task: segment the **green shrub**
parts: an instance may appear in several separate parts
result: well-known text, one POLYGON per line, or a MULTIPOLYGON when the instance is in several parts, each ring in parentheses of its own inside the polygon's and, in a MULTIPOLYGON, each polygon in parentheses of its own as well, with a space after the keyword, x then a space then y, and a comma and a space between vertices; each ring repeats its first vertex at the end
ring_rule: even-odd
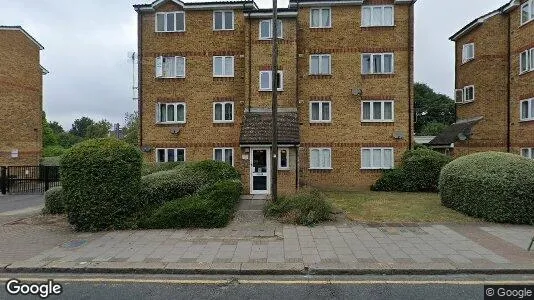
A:
POLYGON ((488 221, 504 223, 525 224, 534 224, 534 161, 513 154, 492 152, 474 154, 458 158, 443 168, 439 182, 439 187, 441 199, 443 205, 474 217, 482 218, 488 221))
POLYGON ((439 176, 442 168, 451 161, 450 157, 427 148, 419 148, 415 150, 406 151, 403 156, 401 164, 399 168, 389 171, 384 172, 383 176, 373 185, 371 189, 377 191, 390 191, 413 192, 437 192, 439 176))
POLYGON ((167 163, 163 163, 147 164, 148 163, 143 164, 142 172, 142 176, 144 176, 152 174, 157 172, 171 170, 179 166, 184 165, 184 163, 182 162, 165 162, 167 163))
POLYGON ((266 208, 266 216, 271 217, 275 217, 279 219, 283 222, 292 223, 308 226, 316 224, 320 222, 330 220, 330 214, 332 210, 330 203, 328 203, 324 195, 317 190, 304 190, 293 196, 281 196, 276 203, 269 203, 266 208))
POLYGON ((57 156, 55 157, 43 157, 41 160, 40 165, 45 166, 60 166, 61 156, 57 156))
POLYGON ((46 157, 56 157, 61 156, 66 153, 66 151, 69 149, 64 148, 61 146, 48 146, 43 149, 43 156, 46 157))
POLYGON ((60 186, 58 187, 53 187, 45 192, 45 206, 43 210, 43 214, 61 214, 65 212, 65 209, 63 195, 63 190, 60 186))
POLYGON ((236 179, 240 179, 240 175, 234 167, 227 163, 211 160, 206 160, 204 161, 196 162, 187 166, 193 171, 203 177, 204 184, 209 184, 214 183, 221 180, 236 179))
POLYGON ((199 228, 216 228, 226 226, 230 220, 234 212, 235 206, 239 200, 243 189, 241 182, 234 180, 219 181, 213 185, 205 186, 195 194, 184 198, 167 202, 157 209, 147 218, 141 220, 139 227, 164 229, 171 228, 188 228, 192 227, 199 228))
POLYGON ((201 176, 186 168, 179 168, 170 170, 157 172, 149 175, 143 176, 141 180, 140 201, 145 205, 160 205, 165 202, 191 195, 201 187, 203 183, 201 176))
POLYGON ((130 227, 133 218, 141 208, 138 197, 140 189, 142 157, 140 151, 134 147, 115 139, 96 139, 85 141, 74 146, 61 159, 61 179, 63 188, 66 210, 69 222, 74 225, 77 230, 92 231, 106 229, 118 229, 130 227))

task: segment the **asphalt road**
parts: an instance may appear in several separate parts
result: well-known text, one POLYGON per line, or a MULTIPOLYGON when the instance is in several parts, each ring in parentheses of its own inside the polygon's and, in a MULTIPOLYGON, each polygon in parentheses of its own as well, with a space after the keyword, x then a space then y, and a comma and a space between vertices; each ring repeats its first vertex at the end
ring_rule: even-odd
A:
POLYGON ((54 279, 63 286, 63 294, 49 298, 52 299, 174 299, 336 299, 484 299, 484 283, 507 284, 534 284, 534 275, 494 276, 347 276, 325 277, 301 276, 259 276, 237 277, 205 276, 200 277, 178 276, 124 275, 113 275, 39 274, 24 275, 8 274, 0 274, 4 288, 0 289, 0 299, 38 299, 38 296, 11 296, 7 294, 5 282, 10 278, 17 278, 24 282, 44 282, 48 279, 54 279))
POLYGON ((29 210, 28 211, 37 207, 42 207, 44 204, 44 196, 42 195, 0 195, 0 214, 11 213, 11 212, 18 213, 24 213, 25 210, 29 210))

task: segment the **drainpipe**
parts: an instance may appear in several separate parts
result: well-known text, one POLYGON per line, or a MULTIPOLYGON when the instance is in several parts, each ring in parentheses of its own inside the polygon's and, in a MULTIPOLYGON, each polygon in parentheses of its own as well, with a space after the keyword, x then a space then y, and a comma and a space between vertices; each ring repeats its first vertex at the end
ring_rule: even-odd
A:
POLYGON ((408 90, 409 118, 409 126, 408 139, 409 137, 408 146, 408 150, 412 150, 413 123, 412 125, 413 118, 412 101, 413 69, 412 67, 413 63, 413 59, 412 55, 414 39, 413 38, 413 29, 414 23, 413 14, 414 4, 413 1, 410 5, 409 14, 409 19, 408 17, 410 23, 408 28, 409 32, 408 37, 408 68, 409 72, 408 81, 408 90))
MULTIPOLYGON (((300 128, 300 117, 299 94, 299 43, 300 45, 299 38, 299 0, 297 0, 297 6, 296 29, 296 33, 295 37, 296 47, 295 59, 296 65, 296 82, 295 80, 296 88, 296 102, 297 116, 298 120, 297 121, 300 128)), ((295 179, 295 189, 298 190, 299 188, 299 145, 296 148, 296 156, 295 179)), ((299 132, 300 135, 300 129, 299 132)))
POLYGON ((248 19, 248 52, 249 50, 248 57, 248 106, 248 110, 250 113, 251 107, 251 94, 252 90, 251 85, 251 68, 252 56, 251 35, 251 24, 252 26, 250 14, 249 12, 248 19))
POLYGON ((139 146, 142 150, 143 144, 143 133, 142 126, 143 122, 142 103, 142 80, 143 76, 142 69, 142 63, 144 59, 142 49, 142 13, 138 10, 138 105, 139 127, 139 146))
POLYGON ((511 119, 511 93, 510 89, 511 85, 511 17, 508 12, 508 23, 507 46, 507 95, 506 99, 507 115, 506 124, 507 122, 507 135, 506 133, 507 152, 511 152, 511 123, 510 125, 511 119))

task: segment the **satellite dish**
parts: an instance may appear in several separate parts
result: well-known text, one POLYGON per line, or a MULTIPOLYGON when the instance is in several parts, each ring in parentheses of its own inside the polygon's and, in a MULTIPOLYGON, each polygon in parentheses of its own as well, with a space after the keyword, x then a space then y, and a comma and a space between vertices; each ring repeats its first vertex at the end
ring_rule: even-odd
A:
POLYGON ((465 134, 461 132, 460 132, 457 137, 458 137, 459 140, 464 141, 468 139, 468 136, 465 134))
POLYGON ((143 146, 142 149, 143 152, 149 152, 153 149, 149 146, 143 146))
POLYGON ((352 94, 358 96, 362 96, 363 93, 362 89, 352 89, 352 94))
POLYGON ((393 137, 396 139, 404 139, 405 136, 403 132, 401 131, 396 131, 393 133, 393 137))

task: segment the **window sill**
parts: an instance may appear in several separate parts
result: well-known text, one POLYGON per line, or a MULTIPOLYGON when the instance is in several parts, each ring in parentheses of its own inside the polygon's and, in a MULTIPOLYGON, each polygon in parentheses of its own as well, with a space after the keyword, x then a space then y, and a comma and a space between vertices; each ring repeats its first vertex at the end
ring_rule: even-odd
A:
POLYGON ((527 21, 526 22, 521 24, 519 27, 519 28, 523 28, 522 27, 527 25, 533 22, 534 21, 534 17, 533 19, 531 19, 527 21))
POLYGON ((183 33, 187 32, 184 30, 180 30, 182 31, 155 31, 155 33, 183 33))
POLYGON ((290 168, 284 168, 278 167, 278 171, 290 171, 290 168))
MULTIPOLYGON (((272 92, 272 89, 260 89, 257 91, 262 92, 272 92)), ((277 92, 282 92, 285 90, 281 89, 278 89, 277 92)))
POLYGON ((228 32, 235 31, 235 29, 233 28, 231 29, 213 29, 213 32, 228 32))
POLYGON ((187 77, 183 76, 180 76, 176 77, 154 77, 157 79, 184 79, 187 77))
POLYGON ((530 73, 534 72, 534 69, 530 70, 529 70, 522 72, 520 72, 519 75, 520 76, 530 73))
POLYGON ((332 76, 331 72, 330 74, 308 74, 309 77, 314 78, 331 78, 332 76))
POLYGON ((361 74, 361 76, 363 79, 374 78, 393 78, 395 75, 395 73, 372 73, 368 74, 361 74))
POLYGON ((525 123, 534 122, 534 118, 530 119, 520 119, 519 123, 520 122, 521 123, 525 123))
POLYGON ((378 171, 391 170, 394 168, 360 168, 361 171, 378 171))
POLYGON ((329 171, 333 170, 333 168, 309 168, 310 171, 329 171))
POLYGON ((186 124, 185 120, 184 122, 156 122, 156 125, 181 125, 186 124))
POLYGON ((365 124, 374 123, 393 123, 396 121, 392 120, 362 120, 361 123, 367 123, 365 124))
POLYGON ((309 29, 314 30, 328 29, 332 29, 332 26, 326 27, 311 27, 310 25, 309 29))
POLYGON ((475 60, 474 56, 473 58, 468 59, 464 61, 463 59, 461 64, 462 66, 466 64, 475 60))
POLYGON ((309 122, 311 126, 312 125, 328 125, 332 124, 332 121, 330 120, 328 121, 311 121, 309 122))
POLYGON ((464 101, 458 104, 467 104, 472 103, 476 100, 472 99, 474 100, 470 100, 464 101))
MULTIPOLYGON (((272 41, 273 38, 260 38, 257 40, 262 41, 272 41)), ((283 37, 279 37, 276 39, 280 40, 284 40, 284 39, 283 37)))
POLYGON ((360 28, 365 29, 382 28, 387 29, 394 28, 397 26, 395 25, 371 25, 367 26, 361 25, 360 28))
POLYGON ((234 120, 228 121, 220 121, 214 120, 213 123, 216 124, 233 124, 234 122, 234 120))
POLYGON ((214 80, 216 78, 233 78, 236 76, 232 75, 213 75, 214 80))

